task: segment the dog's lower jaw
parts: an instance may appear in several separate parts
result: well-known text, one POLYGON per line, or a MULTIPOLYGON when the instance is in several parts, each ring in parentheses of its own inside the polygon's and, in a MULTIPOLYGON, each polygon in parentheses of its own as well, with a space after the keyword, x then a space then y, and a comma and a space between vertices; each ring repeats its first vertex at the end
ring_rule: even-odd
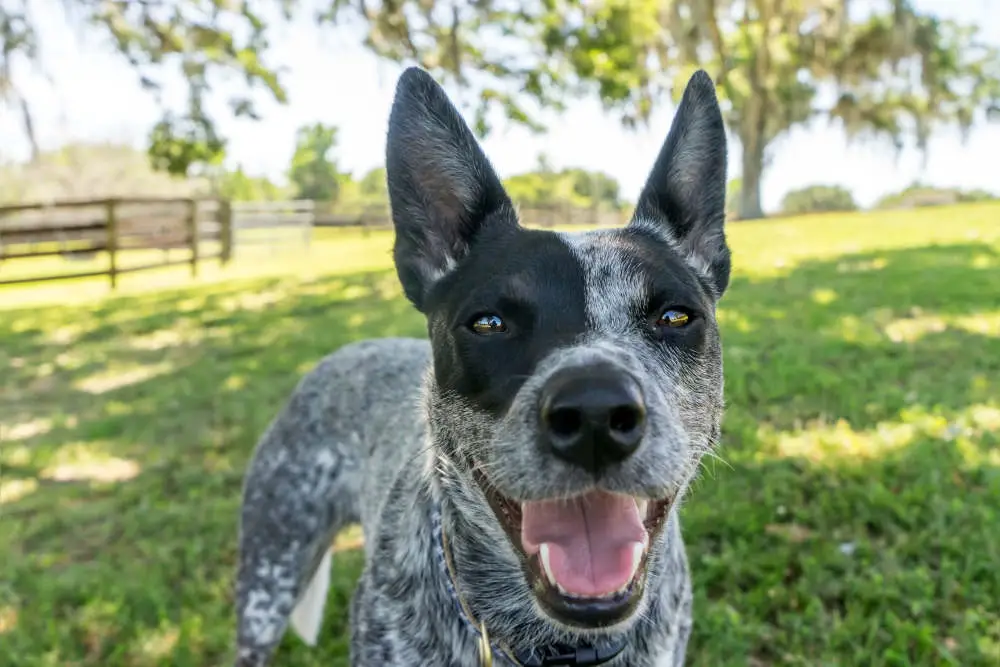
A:
POLYGON ((578 632, 613 630, 636 614, 645 595, 650 548, 657 542, 676 497, 672 495, 660 500, 647 500, 596 490, 565 500, 521 503, 506 497, 494 487, 478 465, 471 464, 471 476, 475 488, 481 492, 519 563, 524 580, 544 614, 560 625, 578 632), (571 556, 563 537, 562 544, 551 528, 539 528, 539 520, 549 525, 561 518, 572 525, 577 519, 589 525, 588 550, 605 557, 595 556, 587 561, 586 577, 582 580, 577 572, 575 579, 576 587, 564 586, 553 563, 552 549, 557 549, 563 565, 563 573, 573 577, 571 556), (547 541, 531 542, 526 530, 533 526, 535 535, 558 539, 554 546, 547 541), (593 534, 603 524, 606 528, 604 542, 593 534), (620 518, 597 518, 610 509, 620 518), (601 559, 605 564, 603 576, 598 574, 601 559), (530 513, 535 520, 525 522, 526 513, 530 513), (599 587, 598 578, 604 581, 604 588, 599 587))
POLYGON ((571 625, 554 616, 530 589, 525 578, 512 563, 515 558, 510 545, 499 547, 493 542, 483 539, 482 533, 447 497, 442 499, 443 519, 455 570, 455 584, 475 623, 484 623, 492 639, 516 652, 557 644, 586 645, 595 641, 625 639, 626 648, 620 656, 605 664, 611 666, 650 667, 672 663, 657 662, 664 655, 678 653, 682 665, 690 624, 689 613, 690 585, 687 562, 675 512, 671 511, 650 546, 650 560, 643 581, 646 590, 637 598, 632 612, 618 622, 588 629, 576 624, 571 625))

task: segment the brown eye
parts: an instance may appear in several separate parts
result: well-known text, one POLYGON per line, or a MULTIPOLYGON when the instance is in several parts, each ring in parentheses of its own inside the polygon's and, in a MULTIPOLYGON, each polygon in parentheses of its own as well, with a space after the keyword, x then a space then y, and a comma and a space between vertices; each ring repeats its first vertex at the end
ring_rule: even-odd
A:
POLYGON ((689 314, 677 309, 667 309, 657 321, 655 325, 662 327, 678 328, 686 326, 691 320, 689 314))
POLYGON ((483 335, 498 333, 506 333, 507 327, 500 317, 492 314, 478 316, 471 324, 471 328, 475 333, 483 335))

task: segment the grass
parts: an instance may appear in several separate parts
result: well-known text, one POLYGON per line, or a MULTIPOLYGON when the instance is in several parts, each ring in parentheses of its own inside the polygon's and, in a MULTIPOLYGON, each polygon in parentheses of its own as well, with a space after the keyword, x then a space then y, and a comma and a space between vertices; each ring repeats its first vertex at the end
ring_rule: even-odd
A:
MULTIPOLYGON (((725 347, 728 403, 721 462, 710 461, 681 512, 696 587, 695 624, 688 665, 994 666, 1000 662, 1000 211, 996 204, 848 216, 833 215, 732 225, 736 272, 720 313, 725 347)), ((126 276, 116 296, 99 280, 0 290, 0 465, 0 666, 204 667, 227 664, 233 629, 231 588, 241 481, 253 444, 297 381, 321 356, 349 341, 369 336, 425 335, 422 320, 403 300, 389 264, 389 234, 355 237, 342 234, 316 243, 308 255, 237 262, 226 271, 206 269, 196 282, 182 269, 126 276)), ((356 529, 341 536, 323 641, 316 650, 286 636, 275 665, 347 666, 347 603, 362 562, 356 529)))

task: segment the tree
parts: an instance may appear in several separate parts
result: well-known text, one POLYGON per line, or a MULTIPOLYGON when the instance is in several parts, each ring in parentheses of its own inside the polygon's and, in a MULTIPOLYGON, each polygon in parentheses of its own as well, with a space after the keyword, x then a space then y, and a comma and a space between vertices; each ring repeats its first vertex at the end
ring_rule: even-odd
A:
POLYGON ((587 201, 590 207, 595 207, 603 205, 613 210, 621 209, 620 186, 616 179, 609 175, 601 172, 592 172, 578 168, 571 168, 563 171, 563 176, 569 179, 572 185, 573 192, 580 198, 587 201))
POLYGON ((364 200, 372 202, 388 202, 388 196, 386 171, 384 167, 376 167, 364 174, 358 182, 360 195, 364 200))
POLYGON ((929 135, 939 125, 954 124, 966 131, 983 116, 1000 111, 1000 57, 996 48, 982 43, 976 26, 964 26, 916 11, 908 0, 869 2, 863 15, 857 3, 835 0, 697 0, 608 2, 565 2, 564 20, 555 26, 547 43, 564 52, 579 79, 595 81, 606 107, 624 109, 626 121, 647 118, 655 100, 666 90, 677 94, 695 66, 707 68, 714 76, 724 99, 726 122, 742 148, 739 218, 761 217, 760 184, 775 142, 795 126, 822 116, 842 124, 850 139, 869 137, 888 138, 898 150, 909 135, 926 154, 929 135), (833 91, 835 102, 827 108, 819 104, 823 91, 833 91))
POLYGON ((389 203, 385 167, 376 167, 366 172, 357 180, 349 173, 339 173, 338 182, 337 208, 344 211, 353 210, 363 211, 373 207, 386 208, 389 203))
POLYGON ((612 177, 602 172, 593 172, 578 168, 569 168, 558 171, 553 170, 544 155, 539 155, 537 170, 514 175, 504 180, 504 186, 515 201, 524 206, 541 207, 564 205, 582 208, 603 208, 609 210, 620 210, 624 205, 621 199, 619 183, 612 177))
POLYGON ((918 182, 914 182, 899 192, 887 194, 874 204, 874 208, 881 209, 909 208, 971 202, 991 201, 1000 198, 997 194, 978 189, 964 191, 957 188, 941 188, 918 182))
MULTIPOLYGON (((163 119, 151 130, 149 152, 153 165, 172 174, 185 175, 198 164, 218 166, 225 152, 225 139, 216 131, 216 120, 207 113, 205 103, 212 88, 225 74, 238 74, 247 85, 228 97, 229 107, 234 116, 257 118, 254 94, 261 88, 281 103, 288 98, 276 72, 267 66, 261 56, 267 46, 268 19, 256 10, 260 3, 234 2, 230 0, 160 0, 156 2, 123 0, 63 0, 60 4, 66 12, 69 22, 101 37, 134 67, 140 85, 161 100, 162 76, 169 71, 181 71, 187 84, 188 94, 184 109, 164 109, 163 119)), ((39 65, 39 31, 28 0, 0 0, 0 103, 16 103, 33 152, 37 154, 29 101, 16 86, 18 65, 39 65)), ((278 0, 264 4, 288 17, 289 0, 278 0)))
POLYGON ((788 192, 783 199, 781 207, 783 213, 790 215, 795 215, 819 212, 853 211, 858 208, 850 191, 840 186, 832 185, 814 185, 788 192))
POLYGON ((26 8, 23 4, 9 7, 5 3, 0 5, 0 103, 18 106, 24 131, 31 150, 31 162, 37 161, 40 153, 35 133, 30 104, 26 97, 22 95, 15 85, 14 78, 15 62, 18 56, 23 56, 30 61, 38 59, 38 45, 36 36, 29 20, 26 8))
POLYGON ((726 191, 726 213, 727 219, 738 219, 738 212, 739 202, 741 198, 742 180, 738 177, 728 181, 726 191))
POLYGON ((929 135, 940 125, 955 124, 966 133, 984 114, 1000 111, 1000 56, 997 49, 982 42, 977 26, 964 26, 916 10, 910 0, 685 0, 543 0, 531 3, 504 3, 494 0, 462 4, 415 0, 354 3, 332 0, 325 18, 334 21, 360 18, 366 27, 365 44, 376 53, 396 62, 416 61, 442 80, 480 89, 479 121, 483 120, 487 103, 498 102, 512 119, 535 126, 526 102, 563 109, 566 94, 594 93, 630 127, 647 121, 653 108, 665 97, 677 98, 695 68, 706 68, 718 83, 728 126, 742 147, 739 218, 761 218, 760 184, 776 143, 795 126, 823 117, 841 124, 850 139, 887 137, 898 151, 911 136, 926 156, 929 135), (835 103, 823 107, 819 101, 829 91, 835 103))
MULTIPOLYGON (((908 0, 566 0, 444 2, 440 0, 322 0, 320 22, 362 29, 364 45, 378 56, 399 63, 417 63, 459 93, 459 103, 473 106, 474 126, 481 135, 490 131, 491 109, 499 109, 513 121, 540 130, 539 109, 564 109, 569 98, 594 94, 629 127, 646 122, 655 106, 678 96, 694 68, 706 68, 717 82, 727 123, 742 148, 739 217, 761 217, 760 183, 776 144, 795 126, 824 117, 842 125, 850 138, 887 137, 898 150, 911 137, 926 156, 929 135, 941 125, 955 124, 966 132, 988 112, 1000 112, 1000 58, 997 48, 983 43, 976 26, 964 26, 916 10, 908 0), (834 101, 826 107, 820 103, 828 92, 834 101)), ((296 11, 312 11, 317 3, 292 0, 252 3, 217 0, 162 0, 154 2, 63 0, 80 18, 76 22, 102 32, 136 68, 140 81, 156 90, 156 75, 176 65, 189 81, 189 105, 181 112, 168 110, 151 137, 151 155, 159 165, 180 174, 199 162, 217 164, 226 147, 203 103, 216 73, 235 72, 281 101, 286 97, 277 75, 264 63, 267 29, 276 21, 296 11)), ((13 54, 31 54, 36 33, 26 15, 27 0, 0 0, 0 85, 13 54)), ((230 99, 233 113, 255 117, 253 98, 241 91, 230 99)))
POLYGON ((286 198, 282 188, 270 181, 266 176, 250 176, 243 170, 242 166, 238 166, 235 170, 222 172, 217 179, 217 194, 224 198, 235 201, 274 201, 286 198))
POLYGON ((337 128, 318 123, 301 127, 297 133, 296 147, 293 155, 289 172, 289 180, 294 187, 298 198, 327 202, 335 202, 338 196, 340 179, 337 164, 330 155, 337 142, 337 128))
POLYGON ((42 150, 27 164, 14 164, 0 165, 0 202, 7 203, 33 202, 66 199, 129 197, 144 196, 186 197, 210 194, 211 184, 206 178, 181 178, 153 169, 146 152, 129 145, 110 142, 72 142, 53 150, 42 150))

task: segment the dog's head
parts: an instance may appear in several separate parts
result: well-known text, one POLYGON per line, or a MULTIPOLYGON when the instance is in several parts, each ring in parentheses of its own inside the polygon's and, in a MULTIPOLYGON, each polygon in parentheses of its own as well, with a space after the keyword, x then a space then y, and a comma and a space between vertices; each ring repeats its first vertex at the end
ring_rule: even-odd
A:
POLYGON ((430 75, 413 67, 401 76, 390 118, 387 145, 387 178, 395 231, 394 261, 407 298, 426 316, 434 357, 428 385, 428 411, 437 465, 450 498, 479 533, 476 540, 496 550, 507 580, 525 583, 503 588, 496 597, 531 598, 538 604, 522 605, 555 627, 585 631, 622 626, 639 615, 667 515, 696 472, 700 457, 718 440, 723 400, 722 358, 714 308, 729 282, 730 254, 723 234, 727 143, 713 83, 703 71, 692 77, 628 226, 570 234, 521 228, 511 200, 467 125, 430 75))

